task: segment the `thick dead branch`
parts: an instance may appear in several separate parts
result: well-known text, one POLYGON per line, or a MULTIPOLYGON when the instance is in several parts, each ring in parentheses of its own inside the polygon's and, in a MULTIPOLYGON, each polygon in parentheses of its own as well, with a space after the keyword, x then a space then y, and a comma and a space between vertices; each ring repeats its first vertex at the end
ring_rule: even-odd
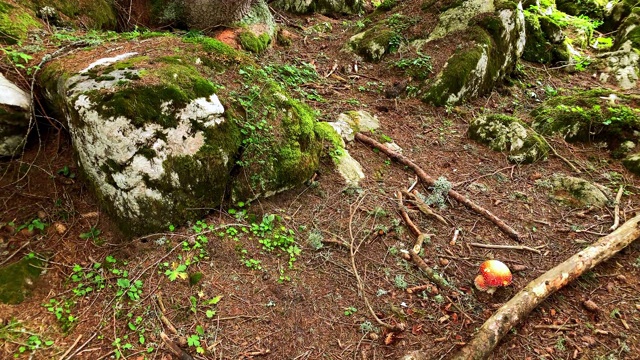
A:
POLYGON ((486 359, 504 336, 516 325, 549 296, 597 265, 613 256, 640 237, 640 214, 625 223, 618 229, 612 233, 601 238, 596 242, 545 273, 531 282, 508 302, 498 309, 494 315, 486 321, 472 340, 455 355, 451 359, 455 360, 486 359))
MULTIPOLYGON (((377 148, 392 159, 411 168, 421 180, 430 186, 434 186, 435 180, 430 176, 416 164, 404 156, 387 148, 382 144, 361 133, 356 133, 355 138, 361 142, 373 148, 377 148)), ((454 190, 449 190, 448 195, 468 208, 490 220, 504 232, 515 240, 519 241, 520 235, 512 228, 506 224, 499 218, 486 209, 476 204, 461 194, 454 190)))
POLYGON ((172 353, 180 360, 194 360, 193 357, 183 350, 174 342, 163 332, 160 333, 161 338, 163 341, 167 346, 172 353))

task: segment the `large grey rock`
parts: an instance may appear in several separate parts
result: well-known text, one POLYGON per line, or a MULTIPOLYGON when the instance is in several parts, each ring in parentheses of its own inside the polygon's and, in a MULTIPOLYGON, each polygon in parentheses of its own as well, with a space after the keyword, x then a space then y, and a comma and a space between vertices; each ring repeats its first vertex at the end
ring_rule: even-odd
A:
POLYGON ((11 157, 18 155, 26 141, 31 113, 31 103, 29 95, 0 74, 0 157, 11 157))
POLYGON ((517 163, 532 163, 536 161, 546 159, 549 151, 549 147, 542 137, 533 131, 529 129, 518 119, 513 117, 502 115, 490 115, 476 118, 469 126, 469 137, 475 140, 487 144, 492 150, 507 152, 509 161, 517 163))
POLYGON ((636 154, 631 155, 626 158, 623 160, 623 164, 628 170, 636 175, 640 176, 640 153, 636 153, 636 154))
MULTIPOLYGON (((500 2, 488 1, 480 7, 495 10, 473 18, 465 31, 472 37, 474 45, 452 55, 435 79, 427 81, 423 86, 424 90, 423 100, 436 105, 455 104, 487 92, 512 71, 518 58, 522 55, 526 39, 524 14, 521 2, 500 2)), ((454 26, 455 31, 444 35, 443 41, 450 37, 452 42, 460 36, 458 32, 463 31, 459 26, 454 26)), ((474 1, 467 1, 459 8, 464 8, 465 4, 474 4, 474 1)), ((468 12, 477 7, 468 6, 468 12)), ((426 46, 418 43, 417 46, 426 46)), ((454 19, 460 16, 456 15, 454 19)))
POLYGON ((315 119, 313 112, 257 70, 257 66, 239 53, 215 40, 207 39, 201 48, 198 44, 175 44, 175 39, 159 38, 148 42, 139 51, 148 55, 132 53, 110 54, 108 58, 101 57, 101 49, 94 49, 94 54, 82 58, 96 60, 79 71, 67 71, 65 58, 54 61, 43 70, 41 80, 51 103, 65 114, 80 167, 100 201, 126 234, 141 234, 161 230, 168 224, 178 224, 202 214, 198 209, 216 207, 229 194, 239 201, 271 195, 302 183, 312 175, 318 165, 321 145, 315 131, 315 119), (260 89, 260 96, 252 101, 251 108, 264 109, 249 117, 235 98, 242 97, 242 91, 232 94, 211 81, 225 81, 220 77, 230 56, 242 69, 247 81, 260 89), (181 46, 176 56, 162 56, 163 52, 148 50, 181 46))
POLYGON ((583 179, 564 175, 555 174, 551 179, 551 183, 553 187, 553 198, 567 205, 575 207, 585 207, 589 206, 602 207, 606 205, 608 201, 607 195, 602 191, 603 187, 597 186, 590 182, 583 179))

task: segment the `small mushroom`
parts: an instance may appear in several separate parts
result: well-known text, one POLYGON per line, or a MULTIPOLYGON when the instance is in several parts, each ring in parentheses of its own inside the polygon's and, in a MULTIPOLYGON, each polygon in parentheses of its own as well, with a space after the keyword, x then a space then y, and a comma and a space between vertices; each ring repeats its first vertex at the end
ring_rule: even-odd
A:
POLYGON ((474 282, 477 289, 481 291, 485 291, 490 294, 494 293, 498 287, 507 286, 511 284, 512 280, 512 274, 506 264, 496 260, 487 260, 480 265, 480 274, 476 277, 474 282))

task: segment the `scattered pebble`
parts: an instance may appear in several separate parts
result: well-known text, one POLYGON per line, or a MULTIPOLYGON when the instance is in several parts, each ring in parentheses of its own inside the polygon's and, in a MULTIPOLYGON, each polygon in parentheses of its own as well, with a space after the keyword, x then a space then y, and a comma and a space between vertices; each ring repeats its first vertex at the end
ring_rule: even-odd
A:
POLYGON ((598 312, 599 310, 599 308, 597 304, 591 300, 587 300, 583 301, 583 306, 589 311, 594 312, 598 312))

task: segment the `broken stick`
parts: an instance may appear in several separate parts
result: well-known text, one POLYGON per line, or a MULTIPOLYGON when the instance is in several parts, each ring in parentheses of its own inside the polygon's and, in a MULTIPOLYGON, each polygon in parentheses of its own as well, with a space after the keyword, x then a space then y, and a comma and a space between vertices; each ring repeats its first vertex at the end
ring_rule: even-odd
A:
POLYGON ((160 336, 163 341, 167 346, 171 352, 172 353, 180 360, 194 360, 192 356, 185 351, 183 350, 174 342, 163 332, 162 333, 161 331, 160 336))
POLYGON ((637 215, 612 233, 601 238, 596 242, 545 273, 531 282, 498 310, 484 324, 473 339, 455 355, 450 359, 455 360, 486 359, 504 336, 516 325, 549 296, 597 265, 613 256, 640 237, 640 215, 637 215))
MULTIPOLYGON (((356 133, 354 138, 373 148, 377 148, 392 159, 411 168, 421 180, 430 186, 434 186, 435 180, 424 172, 419 166, 404 156, 396 152, 389 149, 382 144, 361 133, 356 133)), ((468 208, 483 216, 491 221, 510 237, 517 241, 520 239, 520 235, 512 228, 499 218, 486 209, 476 204, 461 194, 454 190, 449 190, 448 195, 468 208)))

